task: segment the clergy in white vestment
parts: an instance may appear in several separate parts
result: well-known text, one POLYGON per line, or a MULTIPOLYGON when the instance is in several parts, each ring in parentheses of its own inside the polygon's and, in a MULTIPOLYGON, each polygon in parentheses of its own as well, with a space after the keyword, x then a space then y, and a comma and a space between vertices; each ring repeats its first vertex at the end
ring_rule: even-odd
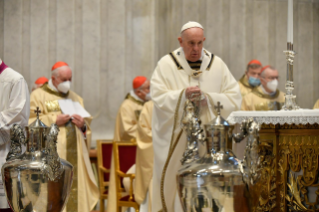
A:
MULTIPOLYGON (((30 109, 30 100, 28 88, 27 84, 22 75, 5 65, 5 64, 0 58, 0 162, 1 167, 6 162, 6 158, 8 153, 10 149, 10 129, 13 124, 18 124, 22 127, 27 126, 29 117, 30 109)), ((12 211, 9 206, 4 192, 2 179, 0 177, 0 211, 12 211)))
MULTIPOLYGON (((54 123, 59 126, 59 131, 57 143, 57 151, 60 157, 70 162, 73 166, 74 175, 70 195, 64 211, 70 212, 87 211, 91 211, 96 204, 99 198, 99 192, 90 161, 89 157, 89 153, 91 137, 91 130, 90 125, 92 117, 83 118, 78 114, 75 113, 71 115, 65 114, 62 111, 59 102, 61 100, 71 100, 74 102, 78 102, 84 109, 83 99, 70 89, 72 77, 72 71, 66 62, 59 61, 52 66, 51 73, 51 79, 41 87, 36 89, 31 93, 30 100, 30 108, 32 112, 38 107, 41 111, 39 117, 42 122, 48 126, 54 123)), ((36 118, 36 113, 31 113, 30 116, 29 123, 34 122, 36 118)), ((53 206, 52 211, 58 210, 53 206)))
MULTIPOLYGON (((222 104, 224 108, 220 114, 226 119, 232 111, 239 110, 241 103, 241 96, 239 86, 226 65, 222 59, 202 47, 205 40, 204 33, 204 28, 198 22, 188 22, 182 27, 180 36, 178 39, 181 47, 160 59, 151 79, 151 94, 154 105, 152 128, 154 156, 152 208, 152 212, 164 211, 169 212, 183 211, 176 190, 176 174, 181 165, 180 160, 186 146, 186 137, 180 126, 180 121, 186 99, 201 95, 202 97, 200 117, 203 125, 212 120, 217 114, 214 108, 218 101, 222 104)), ((204 153, 205 148, 202 144, 199 151, 204 153)))

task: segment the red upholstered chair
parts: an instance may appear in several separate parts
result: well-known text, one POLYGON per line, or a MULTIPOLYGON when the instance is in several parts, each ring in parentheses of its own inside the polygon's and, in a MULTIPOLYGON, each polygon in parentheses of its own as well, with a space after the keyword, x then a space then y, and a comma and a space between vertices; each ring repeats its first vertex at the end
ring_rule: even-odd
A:
POLYGON ((100 201, 100 212, 104 212, 104 200, 108 198, 108 189, 110 176, 111 162, 113 150, 113 142, 109 141, 97 140, 97 147, 98 155, 97 153, 98 165, 98 175, 99 181, 100 201))
POLYGON ((122 207, 131 207, 135 208, 136 212, 140 211, 139 210, 139 205, 135 202, 133 192, 133 181, 135 177, 135 174, 126 174, 130 167, 135 164, 136 152, 136 143, 128 142, 113 142, 114 163, 115 167, 114 167, 116 178, 117 211, 120 212, 122 207), (130 187, 129 191, 125 191, 123 186, 122 181, 124 177, 130 178, 130 187))

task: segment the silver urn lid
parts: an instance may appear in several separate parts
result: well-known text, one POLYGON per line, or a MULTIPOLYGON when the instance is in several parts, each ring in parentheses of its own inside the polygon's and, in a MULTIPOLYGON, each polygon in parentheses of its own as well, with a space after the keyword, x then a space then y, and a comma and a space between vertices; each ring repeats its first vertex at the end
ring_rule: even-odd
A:
POLYGON ((46 129, 49 127, 45 125, 39 118, 39 113, 41 113, 41 109, 40 111, 38 106, 36 110, 34 110, 34 113, 38 114, 37 115, 37 119, 28 126, 29 129, 33 129, 34 128, 38 129, 41 128, 46 129))
POLYGON ((221 109, 223 109, 223 105, 220 104, 220 102, 217 102, 217 106, 213 107, 217 110, 217 115, 212 121, 207 124, 205 124, 205 128, 208 129, 214 128, 216 127, 220 128, 233 126, 234 125, 230 125, 221 115, 221 109))
POLYGON ((212 121, 207 124, 203 125, 205 126, 206 138, 206 144, 207 150, 209 154, 218 151, 224 152, 231 148, 232 144, 231 132, 234 127, 234 125, 229 124, 221 115, 221 109, 223 109, 223 106, 219 103, 221 102, 217 102, 217 106, 213 107, 217 110, 217 115, 212 121))

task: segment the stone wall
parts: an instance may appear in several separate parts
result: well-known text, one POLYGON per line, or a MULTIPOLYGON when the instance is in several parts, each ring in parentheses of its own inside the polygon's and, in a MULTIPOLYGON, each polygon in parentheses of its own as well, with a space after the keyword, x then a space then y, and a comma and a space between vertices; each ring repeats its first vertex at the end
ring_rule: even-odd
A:
MULTIPOLYGON (((208 50, 221 57, 229 67, 236 79, 240 78, 248 61, 254 58, 261 60, 263 64, 270 64, 276 67, 280 73, 280 89, 284 90, 286 66, 285 56, 282 51, 286 49, 287 15, 287 0, 125 0, 0 0, 0 56, 9 66, 22 73, 31 88, 33 81, 43 75, 49 78, 52 65, 59 60, 66 61, 73 69, 73 75, 72 89, 83 97, 86 108, 94 117, 92 125, 94 139, 105 138, 112 138, 115 119, 118 108, 124 97, 131 87, 131 80, 137 75, 145 75, 151 77, 157 61, 163 56, 178 47, 177 39, 181 26, 189 20, 201 22, 205 29, 206 38, 205 46, 208 50)), ((319 94, 319 0, 294 0, 294 46, 297 53, 295 61, 294 80, 299 105, 311 109, 319 94)))

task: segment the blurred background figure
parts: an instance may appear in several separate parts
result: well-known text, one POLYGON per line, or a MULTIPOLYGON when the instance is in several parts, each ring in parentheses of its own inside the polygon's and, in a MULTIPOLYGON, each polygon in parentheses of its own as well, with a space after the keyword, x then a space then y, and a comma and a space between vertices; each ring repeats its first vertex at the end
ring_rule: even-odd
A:
POLYGON ((84 107, 82 98, 71 90, 72 71, 67 63, 60 61, 54 64, 51 70, 51 79, 41 87, 32 92, 30 98, 30 109, 32 113, 30 116, 29 123, 32 123, 36 118, 36 114, 33 112, 38 106, 41 111, 39 116, 42 122, 48 126, 54 123, 59 126, 59 130, 57 147, 57 151, 60 157, 70 162, 74 168, 74 175, 70 195, 66 207, 66 212, 85 211, 91 211, 96 204, 99 198, 99 192, 90 162, 88 150, 90 149, 91 137, 91 131, 90 124, 93 117, 88 117, 84 118, 75 111, 72 115, 63 113, 59 101, 64 100, 70 100, 79 103, 80 107, 84 107))
POLYGON ((252 91, 253 88, 260 85, 260 80, 259 78, 262 67, 262 65, 260 61, 255 59, 252 59, 247 65, 245 74, 243 75, 239 81, 238 81, 242 97, 243 97, 252 91))
POLYGON ((314 109, 319 109, 319 99, 318 99, 315 104, 313 108, 314 109))
POLYGON ((33 91, 38 88, 41 87, 41 86, 49 81, 46 77, 39 77, 35 82, 32 88, 32 92, 33 91))
POLYGON ((135 200, 140 206, 140 212, 146 212, 151 211, 151 204, 152 182, 151 180, 153 175, 153 161, 154 155, 152 139, 152 116, 154 104, 153 101, 149 101, 145 103, 140 115, 137 128, 137 136, 136 141, 137 141, 136 164, 135 182, 134 195, 135 200))
POLYGON ((150 99, 150 81, 146 77, 142 76, 138 76, 133 79, 132 85, 132 89, 126 96, 118 111, 116 121, 114 135, 114 141, 129 141, 136 138, 136 132, 139 115, 143 107, 144 103, 150 99))
MULTIPOLYGON (((144 76, 138 76, 133 79, 132 84, 132 89, 126 96, 118 111, 116 119, 113 141, 117 142, 124 141, 129 141, 136 142, 137 126, 140 114, 144 104, 150 99, 150 81, 144 76)), ((107 211, 116 211, 116 198, 115 177, 114 162, 112 158, 112 160, 110 179, 109 193, 108 198, 107 211)), ((126 172, 129 173, 135 173, 135 164, 126 172)), ((124 187, 126 187, 126 192, 129 183, 128 179, 124 179, 124 187)))
MULTIPOLYGON (((8 153, 10 149, 10 129, 14 124, 18 124, 22 127, 27 126, 29 117, 30 109, 30 105, 29 103, 30 99, 29 95, 28 86, 23 76, 9 67, 0 59, 0 163, 1 167, 6 162, 6 158, 8 153)), ((7 202, 3 185, 2 178, 0 178, 0 212, 12 212, 7 202)))
POLYGON ((251 93, 248 94, 243 98, 241 110, 252 111, 258 111, 265 110, 263 111, 274 110, 280 110, 285 101, 284 93, 278 90, 279 76, 278 71, 273 67, 268 65, 263 67, 261 71, 260 78, 261 85, 253 89, 251 93))

